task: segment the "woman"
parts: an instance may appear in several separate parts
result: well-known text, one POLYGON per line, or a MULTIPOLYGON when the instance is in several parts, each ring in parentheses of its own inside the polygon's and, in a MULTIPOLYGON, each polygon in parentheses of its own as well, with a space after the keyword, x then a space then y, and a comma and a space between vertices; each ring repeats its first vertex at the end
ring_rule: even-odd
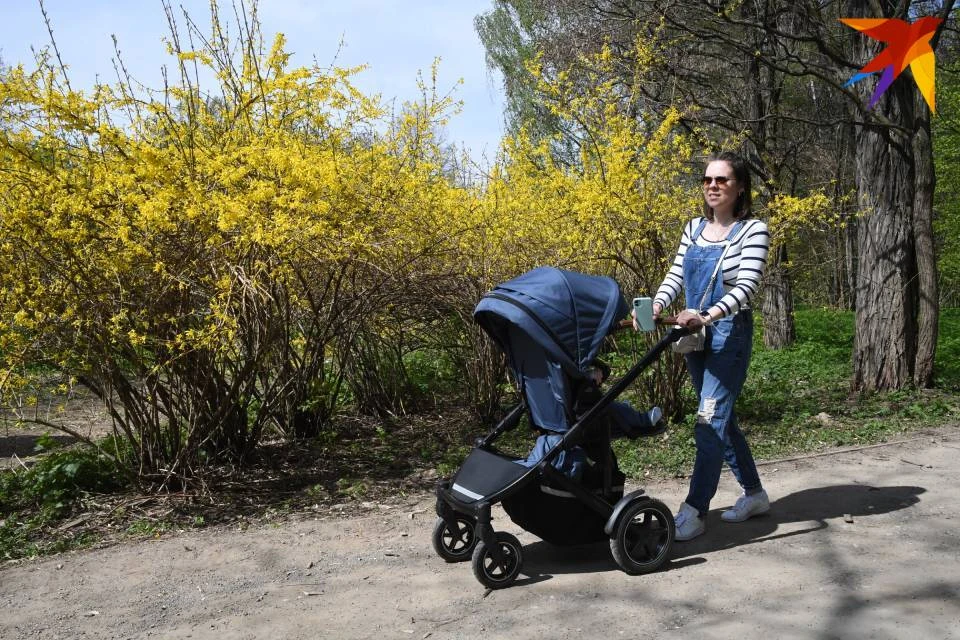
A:
POLYGON ((710 156, 703 178, 703 216, 690 221, 685 227, 675 260, 655 296, 653 308, 655 317, 674 300, 682 288, 685 293, 686 309, 677 315, 677 323, 695 332, 705 325, 707 338, 704 350, 686 354, 686 364, 699 400, 695 429, 696 457, 688 494, 676 516, 676 541, 690 540, 704 532, 706 514, 717 489, 724 460, 728 464, 744 492, 734 506, 721 515, 725 522, 740 522, 769 510, 769 499, 761 484, 751 451, 737 423, 734 406, 745 380, 752 350, 753 320, 749 305, 759 287, 769 248, 769 234, 765 223, 751 218, 751 184, 749 171, 743 159, 729 151, 710 156))

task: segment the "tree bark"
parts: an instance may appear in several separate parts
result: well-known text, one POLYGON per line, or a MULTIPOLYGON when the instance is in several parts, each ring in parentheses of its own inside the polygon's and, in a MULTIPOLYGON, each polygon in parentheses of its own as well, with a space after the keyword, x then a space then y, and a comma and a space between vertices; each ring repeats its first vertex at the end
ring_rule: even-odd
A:
POLYGON ((933 197, 935 189, 935 177, 932 144, 930 134, 930 114, 925 104, 920 104, 918 97, 915 107, 917 115, 914 128, 914 134, 911 138, 915 180, 913 210, 913 228, 918 277, 917 321, 918 327, 914 374, 914 383, 919 387, 924 388, 933 386, 934 360, 939 327, 939 285, 934 243, 933 216, 933 197))
POLYGON ((856 311, 856 286, 858 271, 858 258, 856 253, 858 244, 858 219, 852 218, 845 227, 844 232, 844 265, 845 269, 844 273, 846 278, 847 308, 852 311, 856 311))
MULTIPOLYGON (((856 282, 856 325, 853 359, 853 389, 865 391, 899 389, 912 384, 916 349, 916 262, 913 245, 912 212, 914 197, 914 180, 911 143, 891 128, 862 124, 857 131, 856 180, 859 206, 865 213, 858 226, 857 240, 858 270, 856 282)), ((877 106, 891 122, 910 122, 913 104, 912 87, 903 82, 893 84, 877 106)))
MULTIPOLYGON (((923 387, 932 385, 939 316, 938 284, 933 235, 933 191, 935 183, 929 112, 909 78, 904 76, 892 84, 876 108, 888 122, 900 124, 902 128, 888 127, 885 133, 864 124, 858 131, 856 179, 860 206, 868 212, 859 226, 858 250, 857 307, 853 386, 857 390, 899 389, 914 384, 923 387)), ((887 6, 887 10, 908 12, 910 2, 887 6)), ((954 4, 951 0, 940 7, 942 17, 948 17, 954 4)), ((850 4, 868 10, 867 4, 859 0, 850 4)), ((939 32, 930 42, 935 48, 939 32)))
POLYGON ((764 345, 771 349, 779 349, 794 344, 796 337, 793 310, 793 296, 791 280, 783 265, 787 263, 787 247, 781 244, 771 251, 764 283, 764 293, 762 308, 764 326, 763 337, 764 345))

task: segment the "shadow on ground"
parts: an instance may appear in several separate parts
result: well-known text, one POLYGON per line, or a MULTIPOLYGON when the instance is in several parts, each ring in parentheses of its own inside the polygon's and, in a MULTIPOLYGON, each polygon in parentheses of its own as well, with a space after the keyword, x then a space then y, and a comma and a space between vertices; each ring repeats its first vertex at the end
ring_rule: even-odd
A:
POLYGON ((0 458, 9 458, 15 455, 21 458, 33 456, 37 454, 37 442, 42 437, 49 441, 53 441, 61 445, 66 445, 78 442, 75 438, 65 435, 19 435, 0 435, 0 458))
POLYGON ((861 517, 892 512, 910 507, 920 501, 919 497, 926 489, 914 486, 877 487, 868 485, 850 484, 811 488, 793 493, 773 501, 769 512, 741 523, 726 523, 721 520, 722 509, 712 510, 707 517, 707 531, 692 541, 675 543, 672 558, 679 559, 774 539, 803 535, 828 528, 830 520, 861 517), (791 527, 789 531, 781 531, 782 525, 801 523, 809 525, 799 529, 791 527))
MULTIPOLYGON (((670 562, 661 570, 677 570, 707 561, 704 555, 719 551, 764 541, 803 535, 827 529, 831 519, 853 519, 905 509, 919 502, 925 488, 913 486, 876 487, 865 485, 833 485, 802 490, 780 498, 771 503, 771 510, 766 514, 735 524, 722 522, 720 515, 724 509, 714 509, 707 515, 707 532, 692 541, 674 543, 670 562), (785 526, 795 523, 807 524, 800 529, 785 526)), ((556 546, 540 540, 524 547, 524 574, 528 578, 518 580, 516 585, 529 584, 549 579, 552 575, 586 573, 620 570, 611 555, 608 541, 571 547, 556 546)))

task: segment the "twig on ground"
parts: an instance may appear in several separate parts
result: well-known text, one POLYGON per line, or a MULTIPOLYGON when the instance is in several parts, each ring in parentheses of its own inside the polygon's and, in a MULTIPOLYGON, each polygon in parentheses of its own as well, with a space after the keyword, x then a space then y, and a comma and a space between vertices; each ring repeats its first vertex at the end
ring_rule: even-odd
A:
POLYGON ((24 469, 29 469, 29 468, 20 458, 15 452, 14 454, 12 454, 11 458, 21 465, 24 469))

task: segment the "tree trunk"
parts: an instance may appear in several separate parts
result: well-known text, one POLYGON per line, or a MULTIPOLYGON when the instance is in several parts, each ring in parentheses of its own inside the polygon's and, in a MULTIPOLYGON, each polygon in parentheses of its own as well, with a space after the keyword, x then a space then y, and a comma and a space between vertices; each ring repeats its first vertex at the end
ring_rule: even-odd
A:
POLYGON ((848 302, 847 276, 845 268, 846 262, 844 247, 844 230, 839 230, 832 236, 832 254, 829 258, 832 262, 833 268, 831 272, 830 293, 828 303, 832 308, 843 309, 851 308, 848 302))
MULTIPOLYGON (((854 344, 852 385, 855 390, 884 390, 904 388, 912 383, 916 349, 916 265, 911 224, 914 195, 914 177, 910 142, 891 129, 864 124, 859 127, 857 134, 856 180, 859 206, 865 213, 858 224, 857 237, 858 272, 856 282, 856 327, 854 344)), ((914 87, 899 81, 892 86, 877 106, 891 122, 911 122, 910 113, 903 114, 900 110, 912 109, 914 87)))
MULTIPOLYGON (((744 59, 744 98, 747 120, 750 124, 750 134, 744 144, 752 163, 760 169, 763 180, 763 188, 768 194, 783 189, 779 175, 775 174, 774 167, 768 166, 767 161, 777 154, 770 152, 771 139, 777 139, 776 119, 771 118, 771 104, 778 104, 778 80, 774 71, 761 64, 755 52, 775 48, 777 38, 768 32, 757 32, 751 54, 744 59)), ((772 349, 779 349, 793 345, 796 336, 793 309, 793 293, 790 273, 783 267, 787 262, 787 247, 780 241, 771 247, 763 285, 764 289, 762 308, 764 328, 763 337, 765 346, 772 349)), ((771 12, 770 1, 745 5, 743 9, 753 20, 763 23, 768 22, 771 12)))
MULTIPOLYGON (((912 384, 916 354, 916 307, 917 275, 912 224, 915 186, 912 143, 907 131, 873 122, 883 120, 913 129, 916 86, 904 75, 889 86, 880 99, 857 127, 855 141, 856 155, 855 180, 861 217, 857 226, 856 322, 853 355, 852 389, 860 391, 901 389, 912 384)), ((884 17, 893 17, 902 6, 888 0, 880 1, 852 0, 845 4, 846 16, 876 15, 879 9, 884 17)), ((855 40, 855 59, 871 60, 883 46, 874 39, 860 37, 855 40)), ((860 82, 854 85, 863 106, 868 103, 875 86, 873 82, 860 82)))
POLYGON ((764 345, 771 349, 779 349, 792 345, 796 338, 793 311, 793 299, 791 281, 783 265, 787 263, 787 250, 785 245, 781 244, 771 252, 764 282, 764 292, 762 308, 764 326, 763 337, 764 345))
POLYGON ((848 222, 844 229, 844 273, 846 280, 846 308, 852 311, 856 311, 856 286, 858 271, 857 267, 858 225, 858 221, 854 216, 848 222))
POLYGON ((935 177, 932 144, 930 134, 930 114, 925 104, 919 104, 919 93, 915 107, 917 115, 911 140, 915 179, 915 189, 913 205, 913 227, 918 277, 917 323, 918 327, 916 356, 914 370, 914 381, 917 386, 923 388, 932 386, 934 362, 938 334, 939 308, 938 276, 934 246, 933 215, 933 196, 935 188, 935 177))
MULTIPOLYGON (((843 228, 838 231, 835 240, 837 260, 836 272, 838 295, 834 303, 838 308, 852 311, 855 310, 856 264, 856 242, 857 217, 845 208, 843 228)), ((835 201, 841 202, 853 186, 854 178, 851 171, 856 157, 855 140, 855 128, 853 124, 844 124, 839 126, 836 147, 839 153, 836 165, 834 196, 835 201)))

